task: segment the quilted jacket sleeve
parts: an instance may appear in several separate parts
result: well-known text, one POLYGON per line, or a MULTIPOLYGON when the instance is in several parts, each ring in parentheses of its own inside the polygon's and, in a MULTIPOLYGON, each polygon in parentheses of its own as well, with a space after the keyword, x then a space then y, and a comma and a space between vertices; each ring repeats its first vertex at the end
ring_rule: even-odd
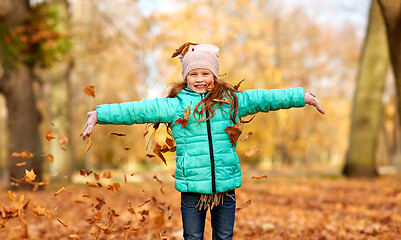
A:
POLYGON ((263 89, 247 90, 238 93, 238 99, 239 103, 238 114, 239 117, 243 117, 248 115, 252 115, 258 112, 267 112, 282 109, 287 109, 293 107, 305 107, 304 94, 304 89, 300 87, 296 88, 286 89, 277 89, 267 90, 263 89))
POLYGON ((123 124, 127 125, 145 123, 154 123, 158 122, 165 123, 173 122, 175 115, 177 109, 180 101, 176 98, 157 98, 155 99, 145 99, 140 101, 126 102, 115 104, 111 104, 99 105, 96 110, 97 112, 98 122, 101 124, 123 124))

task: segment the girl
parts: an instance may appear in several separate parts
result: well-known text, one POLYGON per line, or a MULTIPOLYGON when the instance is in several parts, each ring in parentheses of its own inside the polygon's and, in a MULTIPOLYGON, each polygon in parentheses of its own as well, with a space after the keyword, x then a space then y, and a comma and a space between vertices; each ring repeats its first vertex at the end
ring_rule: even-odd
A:
POLYGON ((219 47, 207 44, 198 44, 186 43, 173 54, 173 58, 179 55, 182 65, 182 73, 183 81, 172 86, 167 98, 146 99, 138 101, 96 106, 97 110, 88 113, 89 118, 84 129, 83 137, 89 136, 95 124, 166 123, 176 142, 176 153, 175 188, 181 192, 181 206, 184 240, 203 239, 206 211, 209 206, 211 213, 211 221, 213 232, 213 239, 232 239, 236 206, 235 189, 241 186, 241 171, 238 157, 235 151, 236 140, 232 140, 234 135, 239 135, 237 125, 240 118, 260 112, 297 107, 303 107, 307 104, 313 105, 320 113, 325 114, 318 101, 312 93, 305 93, 303 88, 297 88, 277 90, 266 90, 262 89, 239 91, 231 85, 219 79, 219 47))

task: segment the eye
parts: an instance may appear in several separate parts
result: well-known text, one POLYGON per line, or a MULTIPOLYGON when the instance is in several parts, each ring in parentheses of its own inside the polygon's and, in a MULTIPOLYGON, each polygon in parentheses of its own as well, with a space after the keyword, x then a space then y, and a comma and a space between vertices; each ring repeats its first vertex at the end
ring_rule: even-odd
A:
POLYGON ((205 73, 202 74, 204 75, 210 75, 210 73, 209 72, 205 72, 205 73))

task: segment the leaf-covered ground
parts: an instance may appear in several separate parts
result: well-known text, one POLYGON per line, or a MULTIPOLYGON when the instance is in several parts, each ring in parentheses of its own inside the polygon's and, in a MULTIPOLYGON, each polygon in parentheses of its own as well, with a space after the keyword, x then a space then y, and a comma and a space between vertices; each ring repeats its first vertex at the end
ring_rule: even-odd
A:
MULTIPOLYGON (((86 177, 79 176, 84 184, 64 185, 49 184, 45 191, 21 191, 8 193, 4 188, 0 192, 0 239, 21 239, 25 237, 31 239, 182 239, 182 227, 180 215, 180 194, 174 189, 173 178, 170 174, 160 172, 157 176, 144 174, 126 177, 129 183, 125 183, 124 176, 105 178, 100 177, 101 187, 96 187, 94 173, 86 177), (118 186, 116 182, 120 183, 121 191, 118 186), (86 181, 93 184, 87 186, 86 181)), ((255 177, 244 175, 243 186, 237 190, 237 209, 234 239, 401 239, 401 176, 391 176, 372 179, 354 179, 319 177, 255 177)), ((205 232, 205 239, 211 239, 210 217, 208 216, 205 232)))

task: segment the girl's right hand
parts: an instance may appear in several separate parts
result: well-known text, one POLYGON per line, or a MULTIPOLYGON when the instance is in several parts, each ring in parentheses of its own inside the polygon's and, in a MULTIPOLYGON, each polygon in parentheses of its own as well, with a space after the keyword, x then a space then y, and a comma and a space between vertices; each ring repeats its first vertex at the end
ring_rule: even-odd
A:
POLYGON ((92 112, 88 112, 87 115, 89 117, 86 124, 84 128, 83 134, 83 138, 84 138, 90 135, 94 126, 98 123, 97 116, 97 112, 95 111, 90 111, 92 112))

